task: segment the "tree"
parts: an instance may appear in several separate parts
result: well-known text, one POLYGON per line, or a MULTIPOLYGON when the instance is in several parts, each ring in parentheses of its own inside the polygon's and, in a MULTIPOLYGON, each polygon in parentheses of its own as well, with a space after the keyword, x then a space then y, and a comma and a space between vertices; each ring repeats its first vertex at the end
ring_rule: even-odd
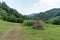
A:
POLYGON ((22 20, 26 18, 25 17, 15 9, 11 8, 4 2, 1 3, 0 1, 0 19, 3 19, 5 21, 14 22, 18 22, 19 23, 24 21, 22 20))
POLYGON ((14 15, 12 15, 8 17, 8 21, 11 22, 16 22, 16 19, 14 15))
POLYGON ((4 2, 2 2, 2 9, 6 11, 8 14, 10 10, 10 9, 6 3, 4 2))
POLYGON ((6 11, 5 10, 1 10, 0 13, 1 19, 5 20, 6 21, 8 16, 6 11))
POLYGON ((1 1, 0 3, 0 9, 2 6, 1 1))

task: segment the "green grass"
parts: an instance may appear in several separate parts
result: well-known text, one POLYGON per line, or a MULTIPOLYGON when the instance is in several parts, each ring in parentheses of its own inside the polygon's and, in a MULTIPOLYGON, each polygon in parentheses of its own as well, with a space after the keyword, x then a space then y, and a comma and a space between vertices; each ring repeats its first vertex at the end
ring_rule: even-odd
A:
MULTIPOLYGON (((25 26, 22 24, 20 24, 20 29, 21 27, 20 32, 21 35, 20 36, 21 40, 60 40, 60 25, 45 24, 44 22, 43 26, 44 24, 44 30, 38 30, 32 29, 32 26, 25 26)), ((3 21, 0 20, 0 36, 1 36, 7 32, 12 26, 13 28, 14 23, 7 22, 3 21)))
POLYGON ((22 38, 26 40, 60 40, 60 25, 56 25, 48 24, 43 24, 45 29, 43 30, 36 30, 32 29, 32 26, 25 26, 21 24, 20 26, 22 27, 23 33, 22 35, 24 36, 22 38))
POLYGON ((2 35, 7 31, 8 31, 9 28, 13 26, 13 23, 11 23, 0 20, 0 37, 2 35))

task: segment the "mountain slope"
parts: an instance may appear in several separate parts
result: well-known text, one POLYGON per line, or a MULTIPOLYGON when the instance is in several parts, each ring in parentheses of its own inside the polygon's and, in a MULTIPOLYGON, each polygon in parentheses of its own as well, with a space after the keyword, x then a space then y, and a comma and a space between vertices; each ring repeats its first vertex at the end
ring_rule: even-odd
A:
POLYGON ((34 19, 40 18, 42 20, 48 20, 55 17, 60 16, 60 8, 55 8, 48 10, 44 12, 41 12, 37 14, 32 17, 32 16, 29 18, 34 19))
POLYGON ((14 22, 18 22, 19 24, 21 20, 22 23, 24 19, 25 21, 25 16, 24 16, 15 9, 14 8, 10 8, 5 2, 0 2, 0 19, 4 20, 5 21, 14 22))

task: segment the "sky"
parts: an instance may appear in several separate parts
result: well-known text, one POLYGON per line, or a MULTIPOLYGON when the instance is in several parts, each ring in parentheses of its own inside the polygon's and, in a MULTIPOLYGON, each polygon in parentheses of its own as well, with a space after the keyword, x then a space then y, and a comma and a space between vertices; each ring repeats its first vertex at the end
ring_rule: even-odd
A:
POLYGON ((60 0, 0 0, 1 2, 4 1, 5 1, 8 6, 12 8, 14 8, 20 13, 24 15, 28 15, 33 13, 37 13, 46 11, 53 8, 60 8, 60 0))

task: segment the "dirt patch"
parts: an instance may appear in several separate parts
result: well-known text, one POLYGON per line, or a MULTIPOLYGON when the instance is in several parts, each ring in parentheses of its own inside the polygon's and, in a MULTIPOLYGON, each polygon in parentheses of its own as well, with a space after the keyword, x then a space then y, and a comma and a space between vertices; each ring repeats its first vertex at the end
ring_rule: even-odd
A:
POLYGON ((17 25, 16 24, 13 28, 9 29, 9 31, 5 34, 2 36, 1 40, 18 40, 19 38, 19 32, 20 28, 19 30, 20 27, 17 25))

